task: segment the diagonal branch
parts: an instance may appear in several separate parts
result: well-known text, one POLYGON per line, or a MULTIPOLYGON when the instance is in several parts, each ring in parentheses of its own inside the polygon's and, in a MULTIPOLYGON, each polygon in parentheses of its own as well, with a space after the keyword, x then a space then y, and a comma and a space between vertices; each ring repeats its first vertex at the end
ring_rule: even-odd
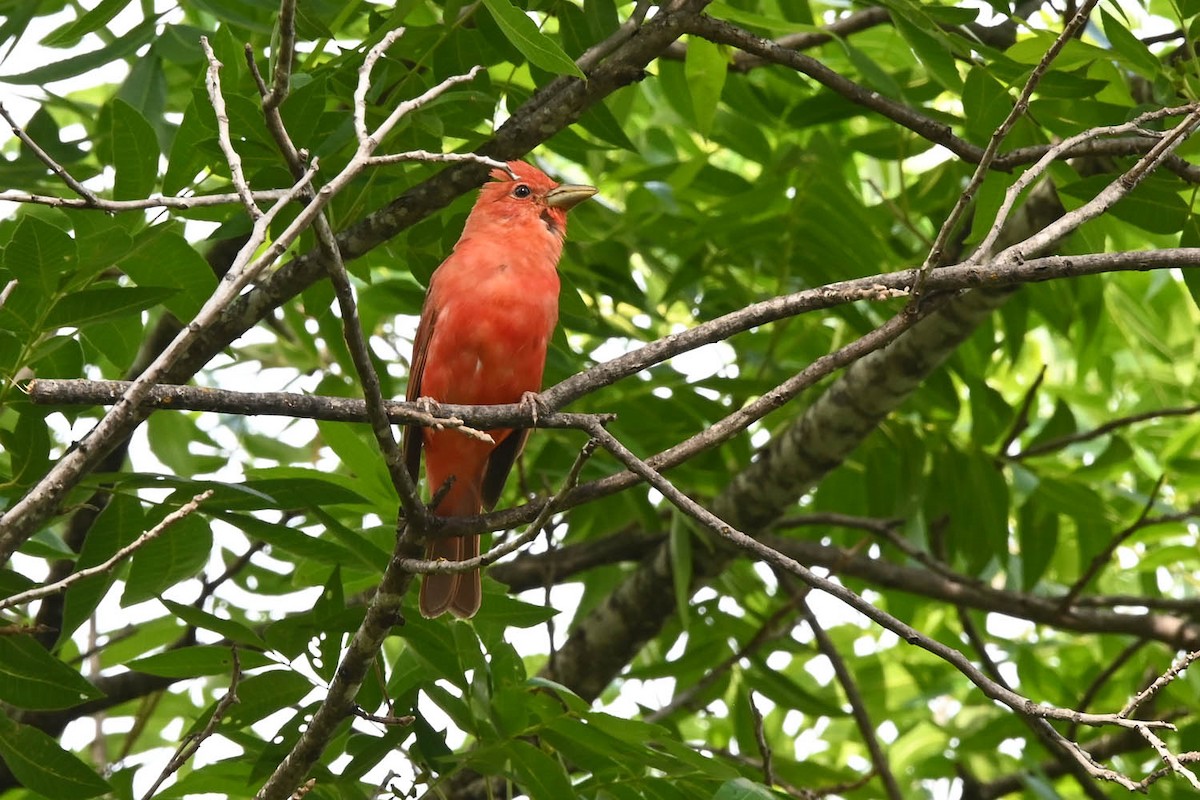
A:
POLYGON ((80 196, 85 204, 89 206, 96 206, 101 202, 98 196, 76 179, 62 166, 32 139, 28 134, 16 121, 2 103, 0 103, 0 115, 9 125, 12 132, 22 143, 26 147, 69 187, 80 196))
POLYGON ((132 554, 157 538, 174 524, 197 510, 200 504, 212 496, 214 490, 206 490, 163 518, 157 525, 140 535, 127 545, 117 550, 110 558, 99 564, 73 572, 68 576, 56 582, 44 585, 0 599, 0 611, 66 591, 71 586, 90 577, 110 572, 132 554))

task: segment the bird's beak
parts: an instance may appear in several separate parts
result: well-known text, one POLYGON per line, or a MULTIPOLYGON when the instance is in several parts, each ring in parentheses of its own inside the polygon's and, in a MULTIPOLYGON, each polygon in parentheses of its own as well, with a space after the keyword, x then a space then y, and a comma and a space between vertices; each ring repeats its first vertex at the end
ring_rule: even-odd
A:
POLYGON ((597 188, 586 185, 563 184, 552 189, 546 194, 545 199, 546 204, 552 207, 568 210, 597 193, 597 188))

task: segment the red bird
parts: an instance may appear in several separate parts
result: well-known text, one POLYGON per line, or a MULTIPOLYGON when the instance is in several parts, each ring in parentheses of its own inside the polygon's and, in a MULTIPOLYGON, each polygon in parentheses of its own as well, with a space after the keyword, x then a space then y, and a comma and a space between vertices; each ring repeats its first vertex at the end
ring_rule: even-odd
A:
MULTIPOLYGON (((434 271, 423 306, 414 346, 406 399, 429 398, 442 403, 484 405, 522 402, 526 394, 540 390, 548 344, 557 321, 559 288, 557 269, 566 231, 567 211, 597 192, 592 186, 557 184, 537 168, 515 160, 508 165, 515 178, 498 168, 491 173, 495 181, 484 185, 451 255, 434 271)), ((452 475, 455 481, 434 512, 440 516, 467 516, 495 506, 508 475, 528 436, 528 430, 490 429, 493 445, 447 430, 407 426, 404 445, 406 465, 416 481, 424 446, 428 489, 435 493, 452 475)), ((459 618, 471 618, 481 606, 480 571, 425 575, 421 586, 419 604, 423 617, 436 617, 448 610, 459 618)), ((464 560, 479 555, 479 535, 435 539, 426 547, 429 559, 464 560)))

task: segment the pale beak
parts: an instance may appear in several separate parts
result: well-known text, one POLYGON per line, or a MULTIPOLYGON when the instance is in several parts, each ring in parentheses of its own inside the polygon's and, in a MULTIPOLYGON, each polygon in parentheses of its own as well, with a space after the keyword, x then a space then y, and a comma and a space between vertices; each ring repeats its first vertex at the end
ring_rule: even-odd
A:
POLYGON ((597 188, 586 185, 563 184, 552 189, 545 194, 545 201, 548 206, 568 210, 597 193, 597 188))

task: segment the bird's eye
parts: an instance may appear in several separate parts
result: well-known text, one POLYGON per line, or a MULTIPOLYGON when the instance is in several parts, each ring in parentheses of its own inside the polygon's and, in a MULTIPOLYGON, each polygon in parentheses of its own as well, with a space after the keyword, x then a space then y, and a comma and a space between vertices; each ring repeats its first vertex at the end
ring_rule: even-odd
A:
POLYGON ((516 186, 512 193, 514 197, 521 199, 529 197, 532 193, 531 189, 526 184, 521 184, 516 186))

